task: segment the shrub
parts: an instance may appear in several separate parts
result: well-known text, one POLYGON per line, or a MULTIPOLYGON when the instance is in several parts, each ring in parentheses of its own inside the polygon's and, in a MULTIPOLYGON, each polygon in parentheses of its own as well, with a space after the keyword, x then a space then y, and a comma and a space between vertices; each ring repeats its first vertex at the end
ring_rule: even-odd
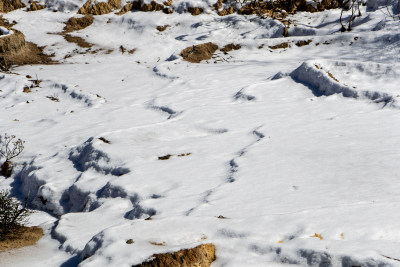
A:
POLYGON ((25 203, 23 204, 16 198, 9 197, 9 191, 0 191, 0 240, 3 240, 11 236, 16 236, 20 235, 25 226, 27 222, 28 216, 33 212, 27 208, 28 198, 25 199, 25 203))
POLYGON ((13 167, 11 160, 21 154, 24 148, 24 143, 25 142, 20 139, 15 140, 16 136, 12 135, 10 136, 6 134, 4 136, 0 136, 0 158, 5 158, 4 162, 1 166, 0 174, 6 177, 10 177, 12 173, 13 167))

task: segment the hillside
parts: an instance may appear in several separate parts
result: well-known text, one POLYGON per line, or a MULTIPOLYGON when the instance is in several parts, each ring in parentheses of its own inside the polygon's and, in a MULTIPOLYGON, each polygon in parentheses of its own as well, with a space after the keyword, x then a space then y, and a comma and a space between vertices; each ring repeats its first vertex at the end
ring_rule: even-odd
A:
MULTIPOLYGON (((13 134, 25 141, 24 153, 13 160, 14 168, 10 178, 0 177, 0 189, 7 189, 19 200, 29 196, 30 207, 35 210, 28 225, 42 227, 44 235, 36 245, 0 252, 0 266, 90 267, 95 266, 150 266, 152 256, 165 253, 185 266, 239 267, 255 266, 400 266, 400 212, 400 111, 400 27, 397 4, 384 1, 368 1, 359 7, 362 16, 354 16, 351 31, 341 31, 341 9, 333 2, 302 2, 298 5, 282 5, 273 10, 267 5, 260 9, 232 1, 190 0, 126 2, 122 1, 45 0, 40 2, 4 0, 0 8, 3 13, 0 26, 0 134, 13 134), (215 257, 197 265, 190 265, 188 258, 215 253, 215 257), (199 248, 193 255, 184 249, 199 248)), ((343 20, 347 29, 351 11, 344 11, 343 20)), ((177 266, 172 263, 155 266, 177 266)))

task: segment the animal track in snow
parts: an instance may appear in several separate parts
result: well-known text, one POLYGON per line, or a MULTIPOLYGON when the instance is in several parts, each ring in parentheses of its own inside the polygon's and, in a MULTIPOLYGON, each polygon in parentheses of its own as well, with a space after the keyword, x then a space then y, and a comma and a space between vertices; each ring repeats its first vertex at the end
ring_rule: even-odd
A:
POLYGON ((248 152, 250 148, 262 140, 265 136, 264 134, 257 130, 263 126, 259 126, 254 130, 250 133, 256 137, 256 140, 251 143, 238 151, 236 156, 231 159, 228 163, 229 169, 228 167, 228 172, 227 177, 224 181, 215 187, 204 192, 203 195, 201 202, 198 206, 192 208, 185 212, 185 215, 188 216, 199 207, 205 203, 209 203, 209 199, 217 189, 221 188, 224 185, 228 183, 232 183, 236 180, 235 176, 236 174, 239 170, 239 165, 236 161, 241 157, 242 157, 248 152))
POLYGON ((167 106, 160 106, 155 104, 155 100, 152 100, 148 105, 148 107, 155 110, 160 111, 167 114, 168 116, 167 120, 174 118, 183 112, 178 112, 167 106))

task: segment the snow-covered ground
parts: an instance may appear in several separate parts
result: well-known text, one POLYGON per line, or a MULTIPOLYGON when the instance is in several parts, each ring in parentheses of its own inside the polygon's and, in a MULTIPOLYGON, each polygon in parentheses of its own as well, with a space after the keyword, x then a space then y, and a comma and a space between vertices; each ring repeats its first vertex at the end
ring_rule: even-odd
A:
MULTIPOLYGON (((385 15, 381 7, 368 11, 362 6, 363 16, 356 18, 352 32, 340 33, 339 9, 315 13, 300 12, 290 17, 289 37, 282 37, 284 25, 276 20, 234 14, 222 17, 209 10, 197 17, 182 11, 167 15, 161 12, 129 12, 119 17, 112 13, 95 17, 92 25, 70 35, 82 37, 93 46, 84 49, 58 35, 68 18, 76 16, 76 6, 84 1, 49 1, 65 12, 54 12, 50 8, 28 13, 21 9, 3 15, 9 20, 17 23, 13 28, 24 33, 26 40, 44 47, 60 64, 19 66, 8 73, 0 73, 0 133, 13 134, 26 141, 24 153, 15 160, 16 166, 12 178, 0 178, 0 189, 8 189, 17 197, 30 196, 32 207, 37 210, 30 224, 43 226, 46 235, 34 246, 0 254, 0 266, 131 266, 147 259, 155 253, 176 251, 203 243, 215 243, 217 260, 211 266, 282 266, 295 264, 302 266, 400 266, 400 82, 400 23, 385 15), (180 55, 182 48, 211 41, 221 48, 229 43, 241 44, 241 49, 225 53, 217 51, 213 59, 196 64, 183 61, 180 55), (24 93, 23 88, 32 84, 32 78, 43 81, 29 93, 24 93), (290 47, 279 49, 268 48, 288 41, 290 47), (169 25, 165 31, 159 32, 155 27, 169 25), (297 46, 297 41, 309 41, 309 45, 297 46), (122 52, 121 45, 126 51, 136 49, 134 53, 122 52), (168 160, 158 159, 171 154, 168 160), (133 238, 133 245, 125 242, 133 238)), ((204 8, 211 6, 204 0, 204 8)))

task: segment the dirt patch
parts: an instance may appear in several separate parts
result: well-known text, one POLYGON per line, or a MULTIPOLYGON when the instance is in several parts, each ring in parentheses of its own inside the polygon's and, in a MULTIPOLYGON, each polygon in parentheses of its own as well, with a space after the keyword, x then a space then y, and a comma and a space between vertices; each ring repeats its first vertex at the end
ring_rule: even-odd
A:
POLYGON ((163 11, 163 13, 168 14, 172 14, 173 12, 173 10, 169 8, 165 8, 161 11, 163 11))
POLYGON ((20 51, 25 45, 25 40, 24 35, 20 32, 16 30, 11 30, 15 33, 4 37, 0 38, 0 53, 12 53, 20 51))
POLYGON ((168 0, 163 2, 164 6, 171 6, 173 2, 172 0, 168 0))
POLYGON ((267 2, 252 1, 248 4, 242 7, 237 13, 247 15, 253 14, 262 15, 267 15, 273 18, 284 18, 289 14, 293 14, 299 11, 314 12, 324 11, 324 10, 337 8, 343 6, 343 0, 323 0, 315 6, 310 2, 305 0, 279 0, 275 1, 265 1, 267 2))
POLYGON ((282 49, 287 48, 289 47, 289 43, 287 42, 286 42, 272 46, 269 46, 270 49, 282 49))
POLYGON ((21 232, 9 237, 2 241, 0 241, 0 252, 3 252, 11 249, 22 248, 20 247, 30 246, 34 245, 43 235, 43 231, 42 228, 38 227, 22 227, 21 232))
POLYGON ((199 63, 203 60, 207 60, 211 59, 214 52, 218 49, 217 45, 210 42, 198 45, 191 46, 186 48, 182 50, 180 55, 182 56, 183 60, 193 63, 199 63))
POLYGON ((129 2, 117 13, 115 14, 119 15, 122 15, 130 11, 135 10, 139 10, 144 12, 161 11, 165 13, 166 14, 172 14, 173 10, 171 8, 167 8, 172 4, 172 0, 167 0, 169 1, 164 1, 162 5, 154 1, 150 2, 152 3, 144 4, 142 6, 142 1, 129 2))
POLYGON ((188 10, 188 12, 192 14, 194 16, 200 15, 204 11, 203 8, 195 7, 189 7, 188 10))
POLYGON ((63 34, 64 39, 68 42, 77 44, 79 47, 86 48, 91 48, 92 46, 93 45, 89 43, 84 40, 83 38, 75 36, 72 36, 68 34, 63 34))
POLYGON ((164 6, 163 4, 159 4, 154 1, 153 1, 149 4, 144 4, 141 6, 141 10, 145 12, 158 11, 163 10, 164 6))
POLYGON ((20 1, 22 0, 4 0, 0 1, 0 12, 3 13, 11 12, 11 11, 25 7, 25 5, 20 1))
POLYGON ((107 14, 113 11, 121 8, 121 5, 120 0, 110 0, 107 2, 98 2, 100 3, 94 2, 93 4, 92 0, 89 0, 79 9, 78 14, 87 14, 98 15, 107 14))
POLYGON ((172 267, 170 266, 179 267, 206 267, 210 266, 212 262, 216 259, 215 252, 215 246, 212 244, 204 244, 190 249, 185 249, 172 253, 168 253, 156 254, 152 256, 150 261, 145 262, 141 264, 132 266, 133 267, 172 267))
POLYGON ((220 16, 224 16, 229 15, 234 13, 234 11, 235 11, 233 6, 229 6, 231 7, 222 10, 216 13, 220 16))
POLYGON ((161 26, 157 26, 157 30, 161 32, 165 31, 169 26, 170 28, 170 25, 165 25, 161 26))
POLYGON ((47 6, 43 5, 42 5, 38 2, 36 2, 32 0, 29 1, 30 7, 26 9, 28 10, 26 11, 35 11, 43 9, 47 6))
POLYGON ((242 47, 241 46, 240 44, 236 44, 236 45, 232 43, 230 44, 225 45, 222 49, 219 49, 223 52, 229 52, 233 50, 238 50, 242 47))
POLYGON ((218 15, 220 16, 224 16, 232 14, 235 12, 235 8, 232 6, 230 6, 224 9, 222 9, 223 7, 223 3, 227 2, 227 0, 218 0, 213 6, 217 12, 218 15), (222 11, 217 11, 220 10, 222 11))
POLYGON ((32 43, 25 41, 24 35, 20 32, 14 29, 8 29, 13 31, 14 33, 10 35, 0 38, 0 68, 5 71, 7 71, 14 65, 41 64, 55 63, 51 60, 51 56, 47 55, 43 53, 43 47, 39 47, 32 43))
POLYGON ((168 154, 168 155, 158 157, 158 160, 166 160, 171 159, 169 158, 173 155, 168 154))
POLYGON ((302 41, 297 41, 295 44, 296 46, 301 47, 307 45, 308 45, 313 41, 311 40, 300 40, 302 41))
POLYGON ((176 156, 180 157, 184 157, 189 156, 193 153, 188 152, 190 153, 183 153, 176 156))
POLYGON ((15 21, 11 23, 11 22, 6 19, 3 18, 1 14, 0 16, 0 26, 2 26, 8 29, 15 25, 16 23, 15 21))
POLYGON ((130 2, 126 4, 120 11, 115 14, 118 15, 122 15, 132 10, 139 10, 141 7, 141 3, 139 2, 130 2))
POLYGON ((63 33, 67 33, 84 29, 89 26, 93 23, 93 16, 89 14, 86 15, 80 18, 72 17, 66 22, 65 21, 65 26, 63 30, 63 33))

